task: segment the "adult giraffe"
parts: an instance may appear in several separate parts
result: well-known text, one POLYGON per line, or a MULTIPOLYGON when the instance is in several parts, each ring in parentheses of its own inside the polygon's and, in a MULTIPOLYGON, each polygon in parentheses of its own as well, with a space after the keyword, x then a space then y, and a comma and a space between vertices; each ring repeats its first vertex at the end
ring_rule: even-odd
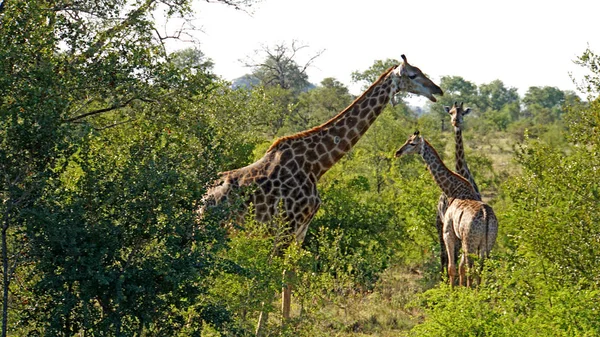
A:
MULTIPOLYGON (((471 108, 463 108, 463 101, 459 104, 455 101, 452 107, 446 106, 444 108, 451 118, 451 123, 454 128, 455 142, 455 172, 462 176, 470 182, 474 189, 477 197, 481 200, 481 196, 477 185, 469 169, 466 161, 462 135, 463 117, 471 112, 471 108)), ((448 257, 443 239, 443 218, 447 208, 448 202, 446 195, 442 193, 439 198, 437 209, 436 224, 441 251, 441 255, 440 255, 442 271, 446 271, 448 266, 448 257)))
POLYGON ((497 219, 493 210, 490 206, 482 202, 470 182, 460 175, 448 169, 440 158, 438 154, 431 144, 421 137, 417 130, 396 153, 396 157, 415 153, 420 154, 426 163, 427 167, 437 184, 448 198, 448 206, 443 218, 443 237, 448 257, 448 272, 451 285, 454 285, 454 279, 457 273, 454 256, 455 252, 455 246, 458 242, 462 242, 462 253, 459 268, 459 285, 471 286, 472 275, 465 279, 467 266, 471 271, 473 264, 473 260, 469 258, 469 254, 478 254, 482 267, 484 259, 488 257, 497 237, 498 227, 497 219))
MULTIPOLYGON (((435 103, 435 95, 443 95, 442 90, 422 73, 420 69, 409 64, 402 54, 403 63, 388 68, 368 89, 341 112, 320 126, 289 136, 277 139, 259 160, 243 168, 221 173, 214 187, 210 188, 204 199, 204 206, 199 212, 201 216, 206 207, 228 200, 230 194, 239 191, 241 187, 256 186, 246 202, 254 204, 256 221, 267 222, 282 208, 291 233, 298 242, 303 242, 309 226, 321 203, 317 189, 317 181, 326 172, 350 150, 373 123, 390 100, 395 104, 395 95, 402 91, 424 96, 435 103)), ((282 290, 282 308, 284 320, 289 318, 291 287, 288 283, 282 290)))

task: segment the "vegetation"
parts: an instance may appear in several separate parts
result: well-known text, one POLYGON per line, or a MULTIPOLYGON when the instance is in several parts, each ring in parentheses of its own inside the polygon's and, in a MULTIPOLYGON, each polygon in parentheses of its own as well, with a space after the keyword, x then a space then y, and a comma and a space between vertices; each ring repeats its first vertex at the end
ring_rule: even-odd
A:
MULTIPOLYGON (((218 172, 244 166, 261 156, 275 137, 316 126, 342 110, 354 99, 345 86, 332 77, 312 88, 304 70, 320 53, 301 64, 293 57, 306 46, 263 48, 262 59, 251 64, 250 85, 234 87, 212 74, 212 62, 197 48, 168 53, 163 43, 174 36, 157 36, 151 16, 154 11, 185 18, 190 15, 188 1, 77 2, 23 0, 0 2, 0 207, 2 270, 2 336, 252 336, 260 310, 271 313, 267 333, 285 336, 375 335, 382 336, 538 336, 600 336, 600 98, 600 56, 587 49, 578 61, 588 72, 580 86, 586 98, 551 87, 532 87, 522 96, 498 80, 480 86, 458 76, 442 77, 443 98, 418 115, 405 105, 389 106, 350 153, 321 179, 319 187, 323 203, 302 246, 291 245, 282 256, 273 254, 282 238, 285 218, 264 225, 248 219, 241 227, 229 232, 219 224, 228 213, 227 208, 198 221, 195 214, 204 191, 218 172), (443 106, 462 100, 475 111, 466 118, 465 143, 469 165, 485 197, 499 216, 500 234, 479 289, 449 288, 440 277, 435 211, 439 190, 418 158, 393 159, 394 150, 417 128, 451 164, 453 155, 453 138, 443 106), (282 327, 277 307, 282 271, 292 265, 296 267, 293 319, 282 327)), ((376 60, 369 69, 354 71, 352 79, 367 85, 395 60, 376 60)), ((252 1, 221 1, 233 7, 251 6, 252 1)))

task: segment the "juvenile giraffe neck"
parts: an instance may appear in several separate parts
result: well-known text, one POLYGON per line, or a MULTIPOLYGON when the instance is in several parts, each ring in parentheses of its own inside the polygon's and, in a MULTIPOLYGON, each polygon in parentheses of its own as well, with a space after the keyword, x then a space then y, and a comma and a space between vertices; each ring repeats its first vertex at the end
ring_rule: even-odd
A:
POLYGON ((462 131, 459 127, 455 127, 455 168, 456 172, 462 176, 470 182, 474 189, 479 196, 479 190, 471 173, 468 167, 465 156, 463 142, 462 131))
POLYGON ((308 164, 310 170, 318 179, 344 156, 360 139, 381 113, 393 94, 395 94, 395 88, 398 83, 394 83, 394 74, 391 74, 395 67, 391 67, 360 96, 344 110, 325 123, 312 129, 294 135, 281 138, 272 145, 268 151, 284 148, 289 145, 295 155, 303 156, 308 164))
POLYGON ((469 182, 464 178, 448 169, 443 162, 434 148, 423 138, 423 148, 421 151, 421 155, 425 161, 429 170, 437 184, 448 198, 470 199, 479 200, 475 191, 469 182))

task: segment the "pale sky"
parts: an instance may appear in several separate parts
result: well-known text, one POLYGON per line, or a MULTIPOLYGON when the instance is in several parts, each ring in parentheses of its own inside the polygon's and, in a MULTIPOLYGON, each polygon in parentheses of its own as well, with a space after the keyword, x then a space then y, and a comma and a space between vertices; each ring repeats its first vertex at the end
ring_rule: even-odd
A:
POLYGON ((333 77, 348 86, 353 94, 360 94, 360 86, 350 83, 350 73, 366 70, 376 59, 399 58, 404 53, 411 64, 419 67, 438 84, 441 76, 453 75, 459 76, 478 85, 499 79, 508 87, 517 87, 522 96, 530 86, 555 86, 562 90, 576 90, 569 74, 582 77, 581 68, 572 62, 588 47, 600 55, 600 0, 545 1, 511 0, 493 1, 445 0, 366 0, 362 1, 342 0, 263 0, 254 6, 250 14, 217 4, 197 3, 197 24, 203 31, 197 33, 201 50, 215 62, 214 72, 229 81, 249 72, 239 60, 251 55, 263 45, 272 46, 297 40, 309 46, 299 56, 299 64, 319 50, 325 50, 308 72, 310 82, 318 85, 323 78, 333 77))

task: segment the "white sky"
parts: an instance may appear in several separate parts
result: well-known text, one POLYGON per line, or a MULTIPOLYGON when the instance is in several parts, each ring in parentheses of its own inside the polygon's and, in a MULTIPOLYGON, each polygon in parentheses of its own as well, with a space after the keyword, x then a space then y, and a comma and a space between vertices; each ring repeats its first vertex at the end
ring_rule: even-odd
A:
POLYGON ((570 71, 581 79, 581 68, 572 62, 589 46, 595 53, 600 53, 600 0, 545 1, 531 0, 474 1, 464 0, 362 0, 263 0, 254 6, 250 14, 217 4, 211 4, 201 1, 197 5, 197 24, 204 31, 197 33, 201 50, 215 62, 215 72, 229 81, 249 72, 239 60, 251 55, 262 45, 271 46, 283 42, 289 44, 295 39, 309 46, 299 56, 299 63, 321 49, 326 49, 308 72, 310 82, 317 84, 325 77, 333 77, 348 86, 353 94, 360 94, 360 86, 351 84, 350 72, 367 70, 376 59, 397 58, 404 53, 410 63, 419 67, 438 84, 441 76, 452 75, 460 76, 478 85, 499 79, 508 87, 517 87, 522 96, 530 86, 554 86, 564 90, 576 90, 569 75, 570 71))

